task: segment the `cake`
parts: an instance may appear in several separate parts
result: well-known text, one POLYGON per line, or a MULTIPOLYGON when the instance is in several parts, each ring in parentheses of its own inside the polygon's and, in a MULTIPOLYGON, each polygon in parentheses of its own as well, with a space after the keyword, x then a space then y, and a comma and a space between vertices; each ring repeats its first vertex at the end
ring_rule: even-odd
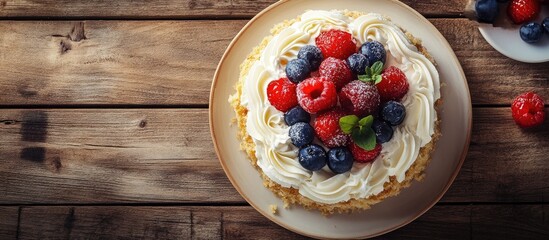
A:
POLYGON ((415 180, 422 180, 437 140, 440 135, 438 112, 438 107, 441 103, 439 75, 432 58, 419 40, 380 14, 333 10, 309 10, 296 18, 277 24, 259 45, 255 47, 240 66, 240 77, 235 87, 237 92, 228 99, 236 113, 236 119, 241 147, 247 154, 251 163, 258 170, 266 187, 281 198, 287 206, 298 204, 308 209, 315 209, 325 214, 339 213, 365 210, 387 198, 398 194, 415 180))

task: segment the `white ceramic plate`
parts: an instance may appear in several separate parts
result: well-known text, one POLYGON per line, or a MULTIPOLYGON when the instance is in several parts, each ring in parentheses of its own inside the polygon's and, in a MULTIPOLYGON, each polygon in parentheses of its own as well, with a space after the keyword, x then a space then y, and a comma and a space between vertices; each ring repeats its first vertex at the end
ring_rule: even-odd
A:
POLYGON ((397 1, 381 0, 348 0, 344 1, 322 0, 292 0, 278 2, 261 12, 246 25, 229 46, 220 62, 213 81, 210 98, 210 128, 218 157, 229 179, 242 196, 258 211, 266 217, 283 227, 303 235, 319 238, 362 238, 376 236, 399 228, 419 217, 439 200, 455 178, 463 162, 468 148, 471 128, 471 103, 467 83, 461 67, 452 49, 438 30, 419 14, 407 6, 397 1), (400 195, 388 199, 376 205, 372 209, 360 213, 325 216, 316 211, 308 211, 296 206, 284 210, 282 201, 269 190, 262 185, 262 180, 258 172, 253 168, 244 152, 239 150, 239 143, 236 138, 237 126, 230 126, 230 120, 236 116, 226 99, 235 92, 234 88, 239 76, 239 66, 254 47, 258 45, 264 37, 270 35, 270 30, 274 25, 287 19, 292 19, 310 9, 330 10, 335 9, 347 9, 365 12, 377 12, 385 15, 423 41, 423 45, 426 46, 437 62, 443 86, 442 95, 444 101, 440 114, 442 121, 442 135, 432 160, 426 171, 427 176, 423 182, 414 182, 411 187, 402 191, 400 195), (269 207, 272 203, 278 205, 279 213, 273 216, 269 207))
MULTIPOLYGON (((548 62, 549 60, 549 34, 544 34, 541 41, 534 44, 530 44, 523 41, 520 37, 519 33, 520 25, 516 25, 511 27, 494 27, 490 24, 480 24, 479 29, 486 41, 499 52, 508 57, 521 62, 533 63, 548 62)), ((544 17, 549 17, 549 6, 543 6, 540 14, 536 22, 541 23, 544 17)), ((504 8, 500 8, 500 17, 508 18, 504 8)))

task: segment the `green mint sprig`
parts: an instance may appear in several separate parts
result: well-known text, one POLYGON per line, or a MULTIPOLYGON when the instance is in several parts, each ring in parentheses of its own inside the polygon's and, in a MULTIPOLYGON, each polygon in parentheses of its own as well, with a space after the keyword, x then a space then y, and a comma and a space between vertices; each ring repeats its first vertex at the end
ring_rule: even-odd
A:
POLYGON ((366 67, 366 71, 365 75, 360 75, 358 76, 359 80, 363 81, 364 82, 374 82, 372 83, 377 84, 382 81, 382 77, 381 75, 383 68, 383 62, 379 61, 377 61, 370 67, 366 67))
POLYGON ((360 147, 368 151, 370 151, 374 149, 376 145, 376 138, 375 133, 371 127, 373 123, 374 117, 370 115, 361 119, 354 115, 343 116, 339 121, 340 127, 345 134, 350 134, 355 143, 360 147))

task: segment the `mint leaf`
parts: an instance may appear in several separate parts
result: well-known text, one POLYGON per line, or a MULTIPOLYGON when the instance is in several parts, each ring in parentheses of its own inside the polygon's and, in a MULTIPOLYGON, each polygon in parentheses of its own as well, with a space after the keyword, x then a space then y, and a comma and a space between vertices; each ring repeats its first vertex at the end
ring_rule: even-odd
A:
POLYGON ((382 81, 381 72, 382 74, 383 68, 383 62, 379 61, 377 61, 370 67, 366 67, 365 71, 365 75, 360 75, 359 74, 358 79, 364 82, 372 82, 375 84, 377 84, 382 81))
POLYGON ((373 123, 374 117, 371 115, 368 116, 363 118, 358 122, 359 126, 368 129, 370 129, 373 123))
POLYGON ((380 75, 376 75, 373 80, 374 80, 374 84, 376 84, 376 85, 380 83, 382 80, 382 76, 380 75))
POLYGON ((359 121, 359 119, 357 116, 353 115, 348 115, 341 118, 340 117, 339 123, 341 130, 346 134, 350 134, 357 125, 359 121))
POLYGON ((380 61, 378 61, 374 63, 371 68, 372 70, 372 75, 380 75, 383 69, 383 63, 380 61))
POLYGON ((375 133, 371 128, 365 129, 367 128, 363 128, 364 130, 355 129, 352 133, 352 137, 354 142, 360 147, 368 151, 370 151, 374 149, 376 145, 376 140, 375 133))

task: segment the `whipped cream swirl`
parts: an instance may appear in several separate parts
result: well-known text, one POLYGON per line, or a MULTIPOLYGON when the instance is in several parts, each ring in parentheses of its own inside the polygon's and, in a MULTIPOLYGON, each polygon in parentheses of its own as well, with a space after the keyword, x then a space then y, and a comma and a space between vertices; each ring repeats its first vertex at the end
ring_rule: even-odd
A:
POLYGON ((355 18, 351 18, 338 11, 306 11, 299 20, 273 37, 263 51, 259 60, 253 64, 243 85, 241 104, 248 109, 247 122, 247 131, 255 143, 257 162, 262 171, 272 180, 283 186, 299 189, 300 194, 317 202, 329 204, 355 199, 366 198, 383 192, 384 185, 392 175, 400 182, 404 181, 406 172, 417 158, 421 148, 430 142, 434 133, 437 116, 434 104, 440 97, 439 75, 434 65, 411 44, 403 31, 397 26, 380 15, 372 13, 355 18), (403 123, 396 128, 392 140, 383 144, 382 154, 373 162, 366 164, 355 164, 350 172, 334 175, 327 167, 320 171, 312 172, 302 168, 297 159, 298 149, 292 145, 288 134, 289 128, 284 122, 283 114, 270 105, 266 92, 269 82, 284 76, 285 63, 296 57, 300 48, 308 44, 314 44, 314 39, 325 29, 340 29, 351 33, 361 43, 371 40, 377 40, 385 46, 387 51, 387 66, 395 66, 404 71, 408 79, 410 87, 409 91, 402 101, 407 110, 407 115, 403 123))

